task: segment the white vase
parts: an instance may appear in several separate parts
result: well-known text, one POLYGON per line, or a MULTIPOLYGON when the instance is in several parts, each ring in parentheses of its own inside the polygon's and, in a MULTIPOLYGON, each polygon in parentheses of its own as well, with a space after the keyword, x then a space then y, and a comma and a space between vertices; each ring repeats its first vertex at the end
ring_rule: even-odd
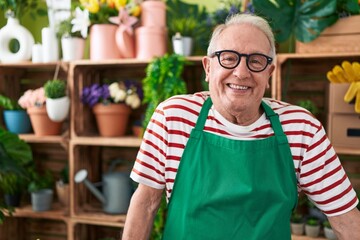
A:
POLYGON ((337 238, 334 232, 331 228, 325 227, 324 228, 324 233, 326 238, 332 240, 337 240, 337 238))
POLYGON ((18 19, 12 17, 8 17, 7 23, 4 27, 0 29, 0 61, 7 63, 26 61, 30 60, 32 55, 32 48, 34 44, 34 38, 29 30, 24 27, 20 24, 18 19), (17 40, 19 44, 19 49, 17 52, 13 53, 9 48, 10 41, 14 39, 17 40))
POLYGON ((63 37, 62 39, 61 37, 62 57, 63 61, 68 61, 79 60, 83 58, 84 51, 85 45, 85 39, 76 37, 63 37))
POLYGON ((47 63, 48 62, 54 62, 59 60, 59 46, 55 31, 52 28, 48 27, 44 27, 41 32, 42 42, 42 53, 43 53, 42 57, 43 62, 47 63))
POLYGON ((70 100, 68 96, 65 96, 65 97, 54 99, 47 98, 46 101, 46 107, 47 113, 50 119, 55 122, 60 122, 64 120, 65 120, 68 115, 70 107, 70 100))
POLYGON ((184 36, 178 36, 176 35, 172 37, 173 49, 175 53, 180 55, 187 56, 191 56, 193 49, 193 38, 184 36))

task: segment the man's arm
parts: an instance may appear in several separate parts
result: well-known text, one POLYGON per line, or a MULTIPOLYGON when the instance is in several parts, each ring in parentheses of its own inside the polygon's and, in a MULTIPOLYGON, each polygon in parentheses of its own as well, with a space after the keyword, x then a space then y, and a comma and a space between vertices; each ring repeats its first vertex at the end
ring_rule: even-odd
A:
POLYGON ((344 214, 338 216, 328 217, 328 219, 333 229, 339 240, 360 240, 360 213, 358 209, 354 207, 354 209, 344 214))
POLYGON ((162 194, 163 190, 155 189, 140 183, 132 197, 127 215, 123 234, 122 239, 125 240, 145 240, 149 238, 153 225, 154 218, 161 202, 162 194))

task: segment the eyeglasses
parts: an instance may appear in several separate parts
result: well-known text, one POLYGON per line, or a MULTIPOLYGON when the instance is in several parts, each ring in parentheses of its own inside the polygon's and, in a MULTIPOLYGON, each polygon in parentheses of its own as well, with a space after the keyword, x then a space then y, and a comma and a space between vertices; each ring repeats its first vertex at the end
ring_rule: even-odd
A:
POLYGON ((265 70, 267 66, 271 63, 273 59, 270 57, 263 54, 258 53, 246 54, 242 54, 232 50, 223 50, 221 51, 217 51, 210 55, 210 57, 218 56, 217 57, 220 65, 224 68, 228 69, 232 69, 236 68, 239 64, 241 60, 241 57, 246 57, 246 63, 249 70, 253 72, 260 72, 265 70))

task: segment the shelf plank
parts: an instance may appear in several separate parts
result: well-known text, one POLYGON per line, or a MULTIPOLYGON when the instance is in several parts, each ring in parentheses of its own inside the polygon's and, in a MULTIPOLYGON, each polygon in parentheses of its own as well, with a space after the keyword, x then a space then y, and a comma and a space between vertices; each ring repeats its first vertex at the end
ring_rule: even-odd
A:
POLYGON ((316 238, 309 237, 304 235, 305 236, 293 235, 292 235, 291 239, 294 240, 326 240, 326 238, 320 236, 316 238))
POLYGON ((72 219, 73 222, 87 224, 96 225, 107 226, 120 227, 124 227, 125 223, 126 215, 111 215, 103 213, 90 213, 86 213, 76 214, 72 219))
POLYGON ((137 137, 132 136, 118 137, 102 137, 99 136, 95 137, 74 137, 70 139, 71 144, 78 145, 86 145, 107 146, 112 146, 131 147, 139 147, 141 143, 142 139, 137 137))
POLYGON ((66 208, 60 207, 62 206, 58 203, 52 203, 52 208, 48 211, 37 212, 32 210, 32 206, 30 205, 26 205, 22 207, 16 208, 15 207, 15 212, 11 216, 18 217, 41 218, 44 219, 61 220, 67 222, 69 218, 69 210, 66 208))

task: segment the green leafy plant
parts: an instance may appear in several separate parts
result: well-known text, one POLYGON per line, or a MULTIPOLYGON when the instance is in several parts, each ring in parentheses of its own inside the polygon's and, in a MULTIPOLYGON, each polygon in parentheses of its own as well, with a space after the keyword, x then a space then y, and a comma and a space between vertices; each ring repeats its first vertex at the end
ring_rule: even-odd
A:
POLYGON ((313 217, 309 217, 306 222, 306 225, 312 226, 316 226, 320 225, 319 220, 317 218, 313 217))
POLYGON ((36 17, 36 15, 42 16, 46 16, 47 15, 47 11, 39 6, 40 1, 36 0, 0 0, 0 9, 7 13, 7 15, 12 15, 17 18, 22 17, 25 13, 30 13, 30 15, 34 20, 36 17))
POLYGON ((63 184, 68 184, 69 182, 69 168, 67 164, 60 172, 60 180, 61 180, 63 184))
POLYGON ((327 220, 323 222, 323 226, 326 228, 332 229, 330 222, 327 220))
POLYGON ((149 63, 146 69, 146 77, 142 80, 143 90, 144 96, 143 103, 147 104, 145 115, 143 122, 144 129, 146 128, 151 117, 156 108, 159 103, 174 95, 187 93, 186 85, 185 81, 181 77, 184 68, 185 62, 185 58, 182 56, 174 54, 170 55, 166 53, 164 56, 155 58, 149 63))
POLYGON ((58 26, 57 27, 57 37, 61 39, 63 37, 75 37, 82 38, 81 34, 79 31, 73 32, 71 31, 73 26, 73 25, 71 22, 73 18, 74 17, 70 17, 70 18, 64 20, 60 22, 58 26))
POLYGON ((208 20, 208 13, 205 7, 200 8, 199 5, 186 3, 180 0, 167 0, 166 3, 167 8, 166 11, 166 19, 168 30, 168 35, 170 40, 178 31, 182 36, 188 36, 193 38, 194 42, 195 52, 201 53, 205 52, 210 34, 208 20))
POLYGON ((298 105, 308 110, 309 111, 315 116, 319 113, 319 109, 318 108, 313 101, 309 100, 301 100, 297 102, 297 106, 298 105))
POLYGON ((48 80, 45 84, 44 86, 45 96, 48 98, 54 99, 59 98, 66 96, 66 85, 65 81, 57 79, 52 79, 54 80, 48 80))
POLYGON ((0 105, 3 109, 8 110, 22 110, 23 108, 19 105, 17 101, 11 99, 5 96, 0 94, 0 105))
POLYGON ((303 215, 295 211, 294 211, 291 216, 291 222, 294 223, 302 223, 303 221, 303 215))
POLYGON ((318 37, 324 29, 334 24, 339 18, 340 13, 359 14, 359 6, 356 0, 343 0, 339 1, 335 0, 309 0, 305 1, 297 0, 254 0, 252 1, 255 11, 255 13, 263 16, 268 19, 271 26, 275 34, 276 40, 279 42, 283 42, 289 39, 289 37, 293 35, 298 40, 302 42, 308 42, 312 41, 318 37))
POLYGON ((49 171, 45 171, 44 173, 40 173, 36 171, 33 169, 31 172, 31 178, 30 182, 28 186, 28 191, 31 192, 29 193, 38 191, 42 189, 52 189, 54 185, 54 178, 51 172, 49 171))

